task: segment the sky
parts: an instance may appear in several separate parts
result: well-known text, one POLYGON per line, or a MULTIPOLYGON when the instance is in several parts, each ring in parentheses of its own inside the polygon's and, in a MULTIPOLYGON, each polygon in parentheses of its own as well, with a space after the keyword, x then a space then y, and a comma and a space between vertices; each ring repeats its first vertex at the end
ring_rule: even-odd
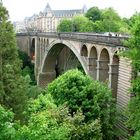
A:
POLYGON ((127 18, 133 15, 136 11, 140 12, 140 0, 1 0, 3 1, 3 5, 6 7, 9 12, 11 22, 12 21, 23 21, 25 17, 29 17, 33 15, 33 14, 37 14, 41 11, 43 11, 47 3, 49 3, 52 10, 58 10, 77 9, 81 9, 83 6, 85 4, 88 10, 91 7, 96 6, 101 9, 108 8, 106 7, 111 7, 115 9, 119 14, 122 17, 127 17, 127 18))

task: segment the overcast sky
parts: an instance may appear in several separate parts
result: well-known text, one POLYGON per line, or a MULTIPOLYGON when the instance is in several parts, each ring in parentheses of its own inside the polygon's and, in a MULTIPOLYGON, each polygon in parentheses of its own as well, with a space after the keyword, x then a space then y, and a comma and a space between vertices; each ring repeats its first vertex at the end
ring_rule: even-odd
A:
POLYGON ((89 8, 95 6, 100 7, 98 8, 103 9, 107 7, 112 7, 118 12, 121 17, 129 17, 135 13, 135 11, 136 11, 140 12, 140 0, 2 0, 4 5, 8 10, 10 15, 10 19, 13 21, 20 21, 24 20, 25 17, 29 17, 33 15, 34 13, 38 14, 41 11, 43 11, 47 3, 49 3, 52 9, 52 10, 71 9, 81 9, 85 3, 88 9, 89 8))

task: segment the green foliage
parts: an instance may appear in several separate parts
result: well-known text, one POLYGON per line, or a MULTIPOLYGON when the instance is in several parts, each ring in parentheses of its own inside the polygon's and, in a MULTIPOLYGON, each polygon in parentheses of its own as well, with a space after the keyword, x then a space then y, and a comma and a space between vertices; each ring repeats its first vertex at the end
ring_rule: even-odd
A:
POLYGON ((71 32, 72 30, 72 25, 73 27, 72 22, 72 21, 68 19, 63 19, 62 21, 61 19, 59 26, 58 24, 57 31, 60 32, 71 32))
POLYGON ((66 19, 62 20, 61 21, 59 25, 58 26, 57 30, 60 32, 92 32, 94 28, 93 22, 89 20, 87 20, 89 19, 83 16, 77 16, 75 17, 71 20, 66 19))
POLYGON ((96 32, 114 32, 125 33, 129 33, 129 31, 131 20, 124 18, 126 19, 121 19, 121 18, 117 12, 112 8, 107 8, 102 10, 97 7, 91 7, 84 16, 77 16, 70 20, 66 19, 62 20, 58 26, 58 31, 61 32, 96 32))
POLYGON ((13 113, 10 111, 5 110, 0 104, 0 140, 15 140, 16 133, 16 129, 14 128, 13 117, 13 113))
POLYGON ((72 24, 73 22, 73 30, 76 32, 87 32, 92 31, 92 27, 93 29, 92 25, 93 27, 92 22, 89 21, 88 18, 87 18, 83 16, 75 16, 73 19, 72 24))
POLYGON ((140 13, 136 12, 128 19, 128 21, 127 22, 129 26, 130 29, 133 28, 133 24, 134 25, 136 20, 138 19, 136 18, 140 16, 140 13))
POLYGON ((132 64, 133 68, 137 71, 140 70, 140 62, 139 64, 140 60, 139 56, 140 52, 140 34, 139 36, 140 32, 140 27, 139 29, 140 25, 140 15, 136 17, 135 18, 134 26, 131 28, 132 36, 126 43, 126 44, 129 48, 129 51, 127 53, 127 57, 128 57, 132 60, 132 64))
POLYGON ((77 112, 80 108, 85 116, 84 122, 85 121, 86 122, 100 118, 102 131, 104 138, 108 139, 112 139, 113 127, 115 109, 114 100, 113 100, 111 91, 106 87, 106 85, 101 84, 97 81, 93 81, 90 77, 86 76, 82 73, 77 70, 70 70, 52 82, 48 87, 47 92, 53 96, 55 100, 55 103, 58 105, 66 103, 66 104, 69 108, 69 113, 73 116, 75 112, 77 112))
POLYGON ((84 122, 84 115, 81 114, 83 113, 78 112, 78 113, 74 115, 70 122, 72 128, 71 133, 71 140, 87 140, 85 139, 92 140, 101 140, 103 139, 101 131, 101 128, 100 121, 96 119, 97 120, 92 120, 91 122, 85 123, 84 122))
POLYGON ((33 140, 37 139, 42 140, 53 140, 53 138, 60 140, 61 139, 66 139, 68 135, 69 129, 63 122, 59 124, 57 121, 59 118, 59 113, 57 109, 57 107, 53 102, 53 100, 50 95, 46 96, 40 95, 36 100, 32 100, 28 106, 27 112, 26 113, 28 117, 28 121, 27 125, 25 125, 18 130, 18 139, 23 140, 21 139, 28 140, 33 140))
POLYGON ((94 22, 102 19, 101 14, 102 16, 102 11, 97 7, 91 7, 87 12, 85 15, 88 19, 93 21, 94 22))
POLYGON ((121 24, 121 19, 117 12, 112 8, 106 8, 108 9, 104 9, 102 12, 102 23, 101 21, 102 24, 101 25, 103 29, 102 31, 106 32, 109 31, 114 32, 118 32, 120 28, 122 23, 121 24))
POLYGON ((6 107, 11 109, 12 108, 14 113, 15 113, 17 118, 21 116, 23 110, 25 105, 26 105, 27 98, 25 94, 25 93, 27 86, 27 82, 25 78, 21 76, 21 62, 19 58, 18 60, 18 51, 16 45, 16 40, 13 28, 13 26, 8 19, 8 14, 7 10, 3 7, 1 3, 0 4, 0 47, 0 103, 6 107))
POLYGON ((31 100, 29 104, 28 103, 28 108, 26 112, 28 123, 20 128, 17 133, 17 139, 24 140, 33 140, 37 139, 42 140, 69 140, 69 139, 73 140, 77 139, 78 140, 84 140, 88 138, 88 140, 102 140, 102 137, 100 124, 98 120, 96 120, 88 124, 83 123, 84 116, 81 114, 83 113, 77 112, 72 118, 69 114, 68 109, 64 106, 60 106, 58 107, 55 105, 51 95, 47 94, 46 96, 41 95, 36 99, 35 100, 31 100))
POLYGON ((128 114, 129 118, 128 122, 127 122, 129 127, 133 130, 138 131, 140 130, 140 122, 139 118, 140 112, 139 110, 140 106, 140 102, 139 104, 140 100, 138 96, 136 97, 131 99, 131 102, 129 104, 129 112, 131 113, 128 114))
POLYGON ((140 50, 140 14, 133 16, 133 27, 131 28, 132 34, 131 38, 126 43, 129 48, 129 50, 127 52, 127 57, 129 57, 132 61, 132 66, 135 73, 135 74, 134 78, 132 82, 132 86, 131 91, 135 96, 130 100, 127 112, 128 118, 127 124, 129 128, 133 131, 134 131, 134 136, 133 136, 129 139, 133 140, 137 140, 139 139, 140 131, 140 118, 139 120, 140 113, 140 109, 139 111, 140 105, 140 76, 138 74, 140 70, 140 56, 139 58, 140 50))
POLYGON ((130 137, 130 140, 139 140, 140 138, 140 132, 138 131, 136 131, 135 135, 130 137))
POLYGON ((34 72, 34 66, 31 62, 31 60, 27 54, 25 52, 18 50, 19 57, 22 61, 22 68, 21 66, 22 72, 21 70, 22 76, 26 77, 25 76, 29 75, 31 79, 31 80, 30 84, 33 85, 37 84, 36 83, 34 72))
POLYGON ((22 68, 23 70, 26 66, 31 67, 32 63, 31 65, 31 61, 28 55, 24 52, 20 50, 18 50, 19 57, 22 61, 22 68))
POLYGON ((133 140, 137 139, 140 132, 140 118, 139 120, 140 113, 140 109, 139 111, 140 107, 140 77, 137 77, 136 79, 132 81, 132 89, 131 89, 133 94, 136 96, 132 98, 129 103, 127 112, 128 118, 127 125, 131 130, 135 132, 134 135, 135 136, 130 137, 133 139, 131 140, 135 139, 133 140))

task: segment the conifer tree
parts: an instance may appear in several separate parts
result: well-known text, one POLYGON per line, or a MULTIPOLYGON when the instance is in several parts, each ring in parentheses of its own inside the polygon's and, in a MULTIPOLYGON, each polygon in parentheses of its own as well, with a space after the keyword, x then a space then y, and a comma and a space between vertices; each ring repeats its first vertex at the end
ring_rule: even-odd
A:
POLYGON ((18 57, 18 53, 16 45, 16 41, 15 34, 13 29, 13 25, 11 23, 8 19, 9 18, 8 11, 3 6, 1 2, 0 5, 0 104, 1 104, 8 108, 12 108, 15 113, 19 115, 20 115, 22 111, 26 101, 25 91, 27 84, 25 84, 25 77, 24 79, 21 75, 21 62, 19 58, 18 57))

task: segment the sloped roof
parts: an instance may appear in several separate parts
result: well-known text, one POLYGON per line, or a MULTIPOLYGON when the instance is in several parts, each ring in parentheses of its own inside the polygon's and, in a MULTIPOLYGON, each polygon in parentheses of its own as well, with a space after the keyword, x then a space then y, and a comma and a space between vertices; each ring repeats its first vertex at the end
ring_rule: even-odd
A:
POLYGON ((67 18, 68 15, 73 16, 77 14, 81 14, 85 12, 86 6, 84 5, 82 9, 78 9, 68 10, 52 10, 49 4, 48 2, 43 12, 40 12, 38 15, 34 14, 34 15, 30 17, 26 17, 25 20, 31 20, 35 18, 38 18, 36 17, 43 15, 41 16, 45 16, 50 12, 54 15, 52 16, 59 17, 65 17, 66 16, 67 18))
POLYGON ((67 15, 65 16, 69 15, 80 14, 82 13, 82 10, 80 9, 78 10, 53 10, 52 13, 53 13, 55 17, 63 16, 67 15))

